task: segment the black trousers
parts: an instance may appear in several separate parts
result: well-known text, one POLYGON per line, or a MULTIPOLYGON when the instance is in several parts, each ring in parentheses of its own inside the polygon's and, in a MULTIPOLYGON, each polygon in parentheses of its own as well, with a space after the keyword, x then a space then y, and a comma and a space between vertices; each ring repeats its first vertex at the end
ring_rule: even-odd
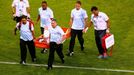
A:
POLYGON ((28 48, 32 59, 36 58, 36 54, 35 47, 33 40, 31 41, 25 41, 21 39, 20 38, 20 43, 21 57, 21 61, 26 61, 27 51, 27 46, 28 48))
POLYGON ((103 55, 104 51, 103 47, 102 46, 102 37, 106 34, 106 30, 95 30, 95 37, 96 43, 99 53, 99 54, 103 55))
POLYGON ((61 60, 63 60, 64 56, 62 51, 63 47, 63 44, 57 44, 54 42, 50 42, 50 48, 48 62, 48 66, 51 67, 53 63, 54 59, 54 55, 55 49, 57 53, 61 60))
POLYGON ((75 41, 76 35, 78 38, 79 42, 81 46, 82 47, 83 47, 84 41, 83 37, 83 33, 82 30, 77 30, 71 29, 71 38, 69 46, 69 51, 72 52, 73 52, 74 47, 75 43, 75 41))
POLYGON ((44 34, 44 28, 42 27, 40 27, 41 31, 41 34, 44 34))
MULTIPOLYGON (((41 31, 41 34, 44 34, 44 28, 42 27, 40 27, 41 31)), ((45 50, 45 48, 42 49, 45 50)))

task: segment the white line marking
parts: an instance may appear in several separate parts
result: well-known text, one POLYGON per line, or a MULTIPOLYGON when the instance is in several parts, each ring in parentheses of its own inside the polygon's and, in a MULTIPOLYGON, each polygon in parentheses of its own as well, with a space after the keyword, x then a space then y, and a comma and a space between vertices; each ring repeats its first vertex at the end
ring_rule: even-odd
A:
MULTIPOLYGON (((123 72, 130 73, 134 73, 134 70, 124 70, 116 69, 112 69, 100 68, 86 67, 82 67, 68 66, 58 66, 54 65, 53 67, 58 68, 64 68, 73 69, 77 69, 90 70, 99 71, 103 71, 116 72, 123 72)), ((18 65, 20 63, 14 62, 4 62, 0 61, 0 64, 5 64, 14 65, 18 65)), ((47 67, 47 65, 41 64, 28 64, 28 63, 25 65, 32 66, 42 66, 47 67)))

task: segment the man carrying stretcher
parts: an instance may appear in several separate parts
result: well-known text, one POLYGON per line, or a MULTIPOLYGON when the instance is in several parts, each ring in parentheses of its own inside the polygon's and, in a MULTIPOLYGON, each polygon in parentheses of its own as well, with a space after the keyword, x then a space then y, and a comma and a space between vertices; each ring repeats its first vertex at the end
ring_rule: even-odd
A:
MULTIPOLYGON (((69 37, 67 34, 69 32, 64 33, 63 29, 59 26, 58 25, 55 19, 53 19, 51 23, 52 27, 52 28, 45 27, 44 30, 44 34, 42 35, 37 39, 39 43, 44 43, 42 44, 48 45, 43 47, 43 48, 47 48, 45 47, 50 48, 49 53, 48 63, 48 67, 47 70, 52 69, 52 65, 54 60, 54 55, 55 49, 57 53, 60 58, 62 63, 64 63, 64 56, 62 51, 63 47, 63 43, 65 40, 65 39, 69 37)), ((35 44, 36 46, 36 43, 35 44)))
MULTIPOLYGON (((55 19, 53 19, 51 23, 52 26, 53 27, 49 29, 50 39, 50 44, 49 42, 50 48, 48 62, 48 66, 47 70, 52 69, 52 65, 54 60, 54 55, 55 49, 63 64, 64 62, 64 56, 62 51, 63 47, 63 43, 66 38, 65 34, 61 27, 57 25, 57 23, 55 19)), ((47 32, 46 30, 45 32, 47 32)))

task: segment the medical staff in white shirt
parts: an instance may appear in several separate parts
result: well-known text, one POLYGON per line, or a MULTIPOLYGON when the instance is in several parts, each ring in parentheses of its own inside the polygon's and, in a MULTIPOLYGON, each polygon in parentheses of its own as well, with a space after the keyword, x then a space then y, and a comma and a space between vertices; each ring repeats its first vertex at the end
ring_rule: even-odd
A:
POLYGON ((47 2, 45 1, 42 2, 42 8, 41 6, 38 10, 39 12, 38 17, 36 22, 37 24, 40 19, 41 34, 43 34, 44 30, 44 27, 48 26, 46 27, 51 28, 52 26, 51 25, 51 21, 53 18, 54 17, 53 12, 47 5, 47 2))
POLYGON ((64 32, 61 28, 61 27, 57 25, 57 23, 55 19, 54 18, 52 22, 51 25, 52 23, 52 28, 49 29, 50 37, 50 48, 48 62, 48 66, 47 70, 52 69, 52 65, 54 60, 54 52, 56 51, 62 62, 63 64, 64 62, 64 56, 62 51, 63 47, 63 42, 65 39, 65 33, 64 32))
POLYGON ((14 30, 14 34, 16 35, 16 31, 19 30, 20 30, 20 48, 21 52, 20 50, 21 54, 21 59, 20 64, 26 64, 27 49, 27 47, 28 47, 32 60, 32 62, 35 62, 36 60, 35 46, 33 41, 34 39, 34 29, 33 24, 28 21, 27 20, 27 16, 22 16, 21 22, 17 23, 17 24, 14 30))
POLYGON ((30 17, 30 9, 28 0, 14 0, 12 4, 12 8, 14 8, 12 10, 14 19, 17 23, 20 22, 22 14, 23 15, 24 15, 28 17, 29 19, 30 17))
MULTIPOLYGON (((42 1, 42 7, 40 7, 38 11, 39 11, 38 17, 36 23, 37 24, 40 19, 40 22, 41 34, 45 33, 44 32, 44 27, 48 27, 48 29, 52 27, 51 25, 51 21, 53 18, 54 17, 53 12, 47 5, 47 2, 46 1, 42 1)), ((44 53, 48 50, 46 49, 44 49, 40 52, 43 53, 44 53)))
MULTIPOLYGON (((19 0, 13 0, 12 4, 12 8, 13 7, 15 3, 21 1, 19 0)), ((30 7, 29 2, 28 0, 24 0, 22 1, 26 3, 28 7, 30 7)))
POLYGON ((91 27, 92 23, 94 25, 95 33, 95 38, 97 47, 99 51, 99 55, 98 58, 107 58, 107 55, 105 51, 102 46, 102 41, 101 41, 103 36, 107 33, 111 32, 109 31, 110 27, 110 23, 109 18, 105 13, 99 11, 97 7, 95 6, 94 5, 91 9, 92 15, 91 14, 91 19, 89 23, 89 27, 91 27))
POLYGON ((73 49, 74 49, 75 39, 77 35, 81 48, 82 52, 84 49, 84 45, 83 32, 84 28, 85 30, 85 25, 87 21, 88 16, 86 10, 85 11, 82 7, 81 9, 81 1, 77 1, 75 5, 75 7, 71 12, 70 26, 71 24, 70 29, 71 27, 71 38, 69 46, 69 54, 68 52, 67 56, 72 56, 74 52, 73 49))

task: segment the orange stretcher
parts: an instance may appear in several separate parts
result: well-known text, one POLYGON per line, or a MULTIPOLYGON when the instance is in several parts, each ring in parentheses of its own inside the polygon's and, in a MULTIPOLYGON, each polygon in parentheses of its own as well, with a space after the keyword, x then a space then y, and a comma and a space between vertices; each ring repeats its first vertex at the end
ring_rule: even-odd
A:
MULTIPOLYGON (((48 45, 46 41, 44 41, 40 42, 39 40, 43 38, 39 38, 42 36, 39 36, 38 38, 34 40, 34 43, 37 48, 45 48, 49 49, 49 43, 48 45)), ((62 28, 65 33, 66 37, 66 39, 70 38, 70 32, 68 28, 62 28)), ((44 38, 44 40, 45 40, 45 39, 44 38)))

